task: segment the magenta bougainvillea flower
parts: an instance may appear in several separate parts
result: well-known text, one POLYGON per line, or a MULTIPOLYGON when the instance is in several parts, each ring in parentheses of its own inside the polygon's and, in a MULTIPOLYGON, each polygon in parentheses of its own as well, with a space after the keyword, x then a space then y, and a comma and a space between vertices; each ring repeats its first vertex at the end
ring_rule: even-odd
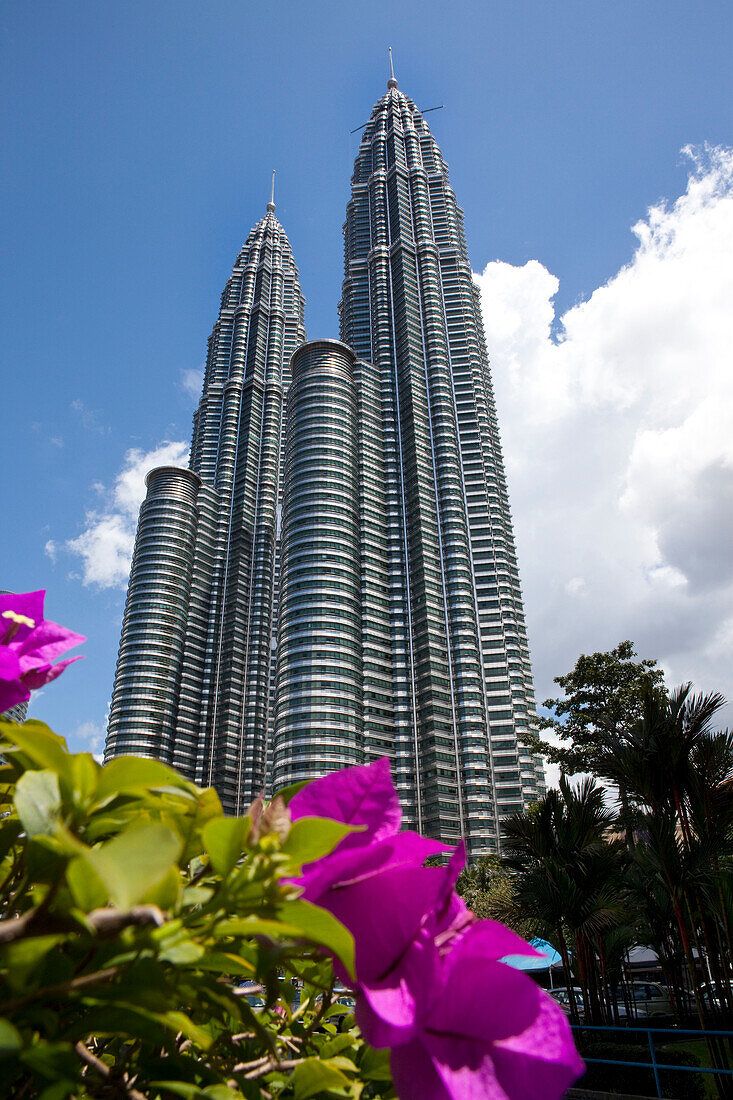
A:
POLYGON ((462 843, 455 849, 400 828, 401 813, 386 757, 367 766, 345 769, 308 784, 290 801, 291 817, 322 816, 362 827, 346 837, 330 855, 305 867, 299 881, 306 899, 332 912, 351 932, 355 940, 356 1018, 366 1040, 376 1047, 392 1047, 391 1060, 395 1085, 402 1100, 557 1100, 583 1070, 564 1012, 529 977, 499 961, 508 954, 537 955, 536 951, 509 929, 494 921, 477 921, 453 889, 466 859, 462 843), (436 867, 424 867, 427 856, 451 853, 446 864, 436 867))
POLYGON ((0 713, 29 698, 30 692, 53 680, 71 663, 81 657, 74 657, 52 664, 53 660, 67 650, 85 641, 84 637, 43 618, 44 590, 36 592, 0 595, 0 713))
POLYGON ((516 950, 516 936, 493 922, 477 922, 443 959, 440 982, 417 1031, 408 1042, 393 1048, 391 1058, 392 1075, 400 1100, 520 1100, 553 1100, 564 1095, 570 1084, 584 1071, 583 1063, 575 1049, 568 1023, 560 1007, 526 975, 498 961, 501 957, 516 950))

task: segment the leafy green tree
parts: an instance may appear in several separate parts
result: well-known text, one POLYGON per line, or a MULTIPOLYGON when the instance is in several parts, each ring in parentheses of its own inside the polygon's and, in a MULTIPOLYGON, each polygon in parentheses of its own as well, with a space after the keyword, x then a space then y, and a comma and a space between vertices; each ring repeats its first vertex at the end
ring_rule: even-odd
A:
POLYGON ((507 924, 522 937, 528 940, 546 931, 545 927, 521 911, 514 891, 512 875, 496 856, 482 856, 462 871, 456 883, 456 890, 471 911, 480 919, 496 920, 507 924))
POLYGON ((581 654, 571 672, 555 678, 554 682, 562 689, 563 696, 546 699, 542 705, 553 713, 540 718, 540 728, 554 731, 561 743, 557 747, 533 734, 528 737, 531 747, 556 764, 567 774, 588 772, 606 778, 606 761, 612 756, 619 741, 634 725, 641 716, 644 689, 661 688, 663 674, 655 659, 636 660, 636 651, 631 641, 625 640, 609 652, 597 652, 590 655, 581 654))
POLYGON ((334 1021, 344 1016, 344 1006, 336 1003, 332 955, 353 975, 354 943, 350 933, 326 911, 303 901, 289 881, 304 864, 330 852, 351 827, 313 816, 291 823, 285 795, 266 806, 258 799, 243 818, 225 818, 215 791, 198 789, 160 761, 121 756, 103 768, 88 754, 69 755, 62 740, 39 722, 0 722, 0 727, 0 1072, 4 1095, 49 1100, 76 1098, 223 1100, 393 1097, 387 1053, 368 1048, 348 1015, 340 1030, 334 1021))

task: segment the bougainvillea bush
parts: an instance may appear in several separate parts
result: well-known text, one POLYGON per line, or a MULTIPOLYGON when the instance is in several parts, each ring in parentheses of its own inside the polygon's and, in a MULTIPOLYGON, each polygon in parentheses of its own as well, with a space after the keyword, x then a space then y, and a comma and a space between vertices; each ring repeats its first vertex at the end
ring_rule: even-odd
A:
MULTIPOLYGON (((338 1097, 416 1100, 555 1100, 582 1071, 563 1012, 529 978, 499 961, 504 955, 534 952, 513 933, 497 923, 476 920, 453 890, 464 852, 403 830, 387 759, 342 771, 281 794, 267 805, 258 798, 243 818, 225 817, 215 791, 199 789, 159 761, 121 756, 102 768, 89 753, 69 754, 63 740, 40 723, 0 721, 0 1077, 3 1095, 60 1100, 66 1097, 173 1098, 338 1097), (355 992, 356 1012, 338 1001, 342 983, 355 992)), ((30 653, 39 621, 18 606, 0 606, 17 629, 10 639, 30 653)), ((8 683, 17 696, 25 670, 10 660, 0 664, 0 710, 8 683)))

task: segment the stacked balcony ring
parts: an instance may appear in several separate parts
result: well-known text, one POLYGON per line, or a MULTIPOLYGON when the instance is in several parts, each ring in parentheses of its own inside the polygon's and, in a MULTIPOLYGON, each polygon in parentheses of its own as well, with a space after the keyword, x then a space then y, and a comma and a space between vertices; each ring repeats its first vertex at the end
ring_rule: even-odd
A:
POLYGON ((291 358, 292 378, 286 409, 284 486, 282 530, 282 584, 279 617, 273 789, 277 790, 294 781, 324 774, 363 761, 361 593, 358 428, 357 392, 354 377, 355 356, 344 343, 324 339, 303 344, 291 358))
POLYGON ((189 469, 166 466, 153 469, 146 477, 147 494, 141 509, 123 625, 105 755, 108 760, 117 755, 141 755, 167 761, 172 758, 174 729, 190 595, 192 548, 197 526, 197 498, 202 479, 189 469))

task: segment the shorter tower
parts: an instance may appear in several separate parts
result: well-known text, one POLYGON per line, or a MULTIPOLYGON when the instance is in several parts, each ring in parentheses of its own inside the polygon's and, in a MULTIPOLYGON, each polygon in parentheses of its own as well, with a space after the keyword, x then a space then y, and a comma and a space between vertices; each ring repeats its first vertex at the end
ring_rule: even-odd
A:
POLYGON ((359 497, 358 403, 354 371, 355 356, 346 345, 326 340, 306 343, 293 355, 292 378, 287 404, 281 559, 281 595, 279 615, 273 789, 364 761, 361 583, 361 551, 359 497))
POLYGON ((132 564, 109 722, 105 755, 140 754, 168 761, 197 783, 216 786, 226 812, 240 813, 265 786, 272 713, 274 632, 277 611, 283 412, 291 355, 305 338, 304 301, 289 241, 275 214, 274 192, 263 216, 249 234, 223 291, 219 315, 210 336, 203 390, 195 416, 189 470, 165 466, 149 473, 132 564))

